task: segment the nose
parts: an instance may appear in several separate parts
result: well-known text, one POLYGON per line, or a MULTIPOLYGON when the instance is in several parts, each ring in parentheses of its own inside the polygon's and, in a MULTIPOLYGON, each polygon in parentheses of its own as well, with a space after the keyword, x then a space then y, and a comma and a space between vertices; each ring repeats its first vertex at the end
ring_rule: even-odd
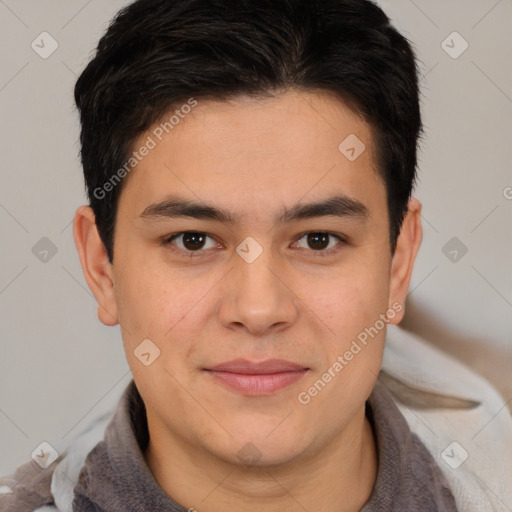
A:
POLYGON ((290 278, 281 266, 274 260, 270 250, 264 250, 262 254, 254 261, 250 263, 234 254, 234 267, 224 281, 223 297, 219 312, 220 321, 223 326, 232 330, 242 331, 253 336, 267 336, 284 329, 294 323, 298 315, 298 307, 299 299, 288 282, 290 278))

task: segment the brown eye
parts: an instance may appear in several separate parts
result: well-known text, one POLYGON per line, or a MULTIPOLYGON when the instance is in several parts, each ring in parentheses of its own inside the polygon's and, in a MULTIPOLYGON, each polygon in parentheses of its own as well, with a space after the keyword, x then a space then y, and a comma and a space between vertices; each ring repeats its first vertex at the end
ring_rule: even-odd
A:
POLYGON ((309 233, 307 236, 307 242, 310 248, 314 250, 323 250, 329 245, 329 241, 330 235, 326 233, 309 233))
POLYGON ((196 252, 214 247, 216 244, 214 240, 209 236, 206 233, 193 231, 188 231, 173 235, 167 239, 167 243, 171 243, 183 251, 196 252))
POLYGON ((310 232, 300 237, 295 244, 302 249, 307 249, 313 252, 317 252, 319 256, 330 255, 336 252, 344 245, 345 241, 341 236, 327 232, 310 232))
POLYGON ((198 250, 203 248, 205 242, 206 236, 201 233, 189 232, 182 235, 183 237, 183 244, 186 249, 191 250, 198 250))

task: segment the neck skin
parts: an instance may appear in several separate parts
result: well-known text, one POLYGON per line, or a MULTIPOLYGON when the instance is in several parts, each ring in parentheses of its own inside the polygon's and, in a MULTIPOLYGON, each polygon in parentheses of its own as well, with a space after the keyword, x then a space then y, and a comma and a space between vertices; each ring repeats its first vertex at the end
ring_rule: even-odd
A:
POLYGON ((372 429, 363 407, 342 432, 327 445, 306 458, 302 457, 284 465, 265 467, 248 467, 232 464, 216 457, 212 454, 176 438, 169 432, 162 433, 160 429, 151 429, 152 417, 148 410, 148 422, 150 441, 144 457, 157 483, 172 499, 191 511, 204 512, 224 512, 229 509, 247 512, 260 511, 273 512, 314 510, 318 512, 358 512, 368 500, 375 484, 378 464, 376 446, 372 429))

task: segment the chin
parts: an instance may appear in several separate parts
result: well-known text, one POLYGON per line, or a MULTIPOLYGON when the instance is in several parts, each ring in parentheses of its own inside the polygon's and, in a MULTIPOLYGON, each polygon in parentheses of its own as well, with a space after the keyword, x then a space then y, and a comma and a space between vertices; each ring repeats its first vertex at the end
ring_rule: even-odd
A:
POLYGON ((234 442, 235 446, 240 446, 233 453, 231 444, 230 452, 228 458, 229 463, 248 468, 259 468, 281 466, 292 462, 302 453, 298 445, 299 441, 287 436, 285 442, 280 439, 275 439, 271 441, 264 436, 253 436, 251 440, 240 439, 234 442))

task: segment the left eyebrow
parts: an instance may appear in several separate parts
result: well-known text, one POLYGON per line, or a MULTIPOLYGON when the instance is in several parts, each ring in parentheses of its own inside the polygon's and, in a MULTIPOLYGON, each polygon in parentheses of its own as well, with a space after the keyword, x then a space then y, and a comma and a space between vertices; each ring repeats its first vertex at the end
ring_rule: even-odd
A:
MULTIPOLYGON (((365 220, 369 215, 369 210, 362 202, 344 195, 336 195, 321 201, 309 203, 299 203, 285 210, 276 217, 275 223, 286 223, 325 216, 350 217, 365 220)), ((163 201, 151 204, 139 215, 142 219, 157 220, 161 218, 172 218, 187 217, 205 220, 213 220, 231 224, 235 223, 238 219, 233 216, 228 210, 221 209, 199 202, 178 198, 171 197, 163 201)))
POLYGON ((325 216, 350 217, 355 217, 364 220, 369 216, 369 210, 362 202, 344 195, 338 195, 329 198, 323 201, 310 203, 299 203, 288 209, 287 208, 276 221, 282 223, 308 219, 325 216))

